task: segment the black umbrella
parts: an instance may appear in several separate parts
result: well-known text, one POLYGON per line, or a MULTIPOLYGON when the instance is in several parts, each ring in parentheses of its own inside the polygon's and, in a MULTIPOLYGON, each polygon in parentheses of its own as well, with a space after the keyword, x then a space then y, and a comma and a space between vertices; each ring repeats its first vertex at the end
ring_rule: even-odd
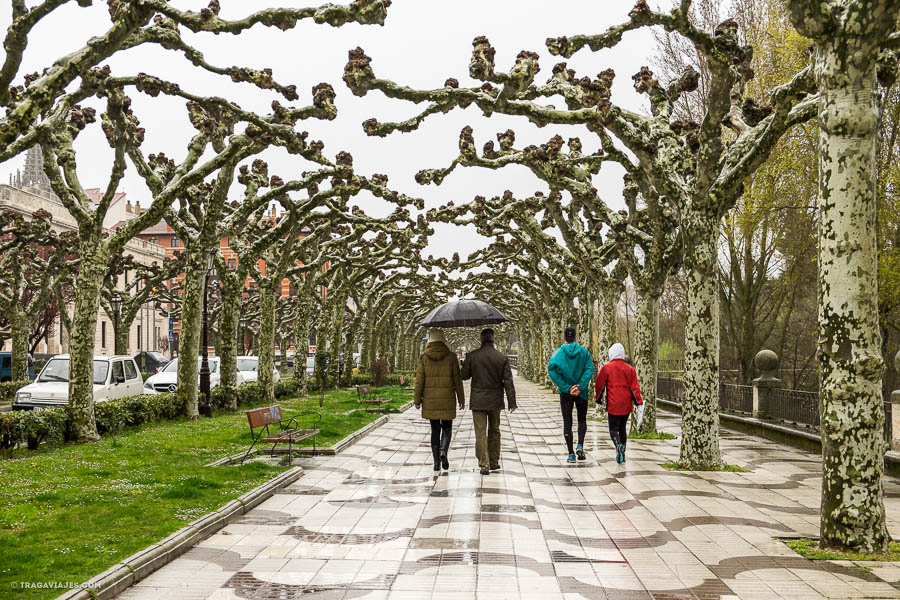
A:
POLYGON ((504 314, 491 305, 479 300, 459 300, 444 304, 432 310, 420 324, 424 327, 474 327, 505 322, 509 320, 504 314))

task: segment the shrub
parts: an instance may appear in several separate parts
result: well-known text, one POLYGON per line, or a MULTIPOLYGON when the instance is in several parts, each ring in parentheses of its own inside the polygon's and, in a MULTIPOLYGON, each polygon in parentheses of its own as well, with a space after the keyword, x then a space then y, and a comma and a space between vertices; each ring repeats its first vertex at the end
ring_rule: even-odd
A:
POLYGON ((149 377, 153 376, 157 373, 155 372, 145 372, 141 372, 142 381, 146 381, 149 377))
POLYGON ((18 390, 33 382, 28 380, 17 380, 19 381, 0 382, 0 402, 11 402, 15 399, 15 395, 18 390))
POLYGON ((297 382, 293 379, 283 379, 275 383, 275 397, 278 398, 285 396, 289 396, 297 392, 298 386, 297 382))

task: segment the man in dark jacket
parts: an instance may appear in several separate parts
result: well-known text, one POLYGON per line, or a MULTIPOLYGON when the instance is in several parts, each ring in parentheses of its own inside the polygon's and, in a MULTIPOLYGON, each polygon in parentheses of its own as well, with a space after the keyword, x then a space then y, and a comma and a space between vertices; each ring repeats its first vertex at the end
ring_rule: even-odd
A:
POLYGON ((492 470, 499 470, 500 448, 500 413, 504 406, 504 390, 510 414, 517 408, 514 384, 508 357, 494 348, 494 330, 486 329, 481 332, 481 348, 468 354, 465 359, 460 375, 463 380, 471 379, 470 404, 474 421, 476 442, 475 449, 481 474, 486 476, 492 470))

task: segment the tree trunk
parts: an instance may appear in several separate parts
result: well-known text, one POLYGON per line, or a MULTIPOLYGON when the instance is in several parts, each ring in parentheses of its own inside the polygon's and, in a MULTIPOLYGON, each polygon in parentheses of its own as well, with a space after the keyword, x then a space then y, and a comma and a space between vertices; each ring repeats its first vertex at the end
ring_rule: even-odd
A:
POLYGON ((693 210, 684 214, 682 228, 694 234, 685 238, 684 257, 684 270, 686 287, 685 366, 680 463, 684 468, 702 470, 719 469, 722 465, 718 443, 719 351, 718 269, 717 260, 718 218, 713 214, 706 214, 693 210))
POLYGON ((315 379, 322 384, 323 390, 327 384, 327 371, 324 358, 327 356, 327 350, 326 339, 329 326, 331 308, 329 300, 325 299, 322 302, 319 313, 319 321, 317 325, 316 342, 315 379))
POLYGON ((334 382, 336 387, 340 388, 339 374, 340 362, 340 354, 343 352, 342 343, 344 320, 344 314, 346 306, 346 296, 341 295, 336 298, 332 323, 328 370, 329 378, 334 382))
POLYGON ((659 320, 658 297, 650 293, 637 293, 637 307, 635 334, 635 346, 633 361, 645 406, 642 424, 639 432, 643 433, 656 431, 656 391, 658 364, 659 330, 659 320))
POLYGON ((201 251, 191 252, 186 257, 184 284, 182 296, 182 313, 181 334, 179 345, 177 384, 176 393, 179 401, 185 410, 185 416, 191 419, 199 418, 198 401, 199 361, 200 345, 206 340, 201 340, 202 312, 205 272, 205 252, 201 251))
POLYGON ((598 360, 601 365, 605 364, 609 348, 618 341, 617 330, 617 308, 621 290, 620 286, 616 284, 608 284, 602 288, 599 299, 598 322, 598 360))
POLYGON ((297 313, 294 325, 295 350, 294 359, 294 377, 298 392, 304 396, 308 394, 308 387, 306 367, 306 359, 308 352, 310 324, 311 304, 311 300, 308 295, 302 293, 298 299, 298 306, 297 313))
POLYGON ((114 355, 128 355, 128 342, 130 326, 134 319, 128 320, 120 314, 118 318, 113 315, 114 333, 114 355))
POLYGON ((259 360, 258 375, 258 382, 264 396, 265 402, 270 404, 275 402, 273 370, 274 366, 275 326, 275 312, 276 296, 280 287, 280 279, 276 282, 261 282, 259 286, 260 304, 260 326, 257 343, 259 360))
POLYGON ((823 476, 820 533, 822 547, 882 553, 887 550, 890 537, 885 524, 883 479, 885 443, 882 431, 884 419, 881 391, 883 364, 878 316, 876 228, 876 154, 880 109, 876 94, 874 64, 852 62, 846 57, 853 52, 847 41, 830 40, 825 48, 818 44, 814 66, 820 94, 819 115, 819 203, 818 302, 820 381, 819 392, 822 433, 823 476))
POLYGON ((23 381, 29 379, 28 356, 28 343, 30 324, 27 319, 17 305, 14 309, 15 313, 9 315, 8 319, 11 330, 12 346, 12 371, 11 375, 12 381, 23 381))
POLYGON ((89 239, 80 245, 80 260, 78 273, 75 280, 75 294, 71 336, 69 340, 70 365, 69 370, 69 403, 68 408, 70 429, 69 434, 74 441, 87 442, 99 440, 94 414, 93 381, 93 365, 94 343, 99 306, 100 292, 106 265, 106 253, 99 249, 93 239, 89 239))
POLYGON ((220 383, 225 395, 225 407, 230 410, 237 410, 237 341, 242 287, 232 288, 226 284, 222 289, 222 306, 219 329, 221 341, 219 349, 220 363, 220 383))

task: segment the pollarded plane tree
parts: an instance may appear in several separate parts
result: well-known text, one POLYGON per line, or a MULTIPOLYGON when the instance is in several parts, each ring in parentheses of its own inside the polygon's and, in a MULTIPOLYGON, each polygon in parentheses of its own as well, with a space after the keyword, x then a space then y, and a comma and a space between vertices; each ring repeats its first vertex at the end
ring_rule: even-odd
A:
POLYGON ((138 263, 131 255, 119 254, 110 258, 100 294, 100 306, 113 323, 114 353, 118 355, 127 354, 130 327, 144 306, 157 300, 156 296, 165 282, 175 277, 183 271, 182 255, 164 259, 162 263, 153 262, 147 265, 138 263), (117 309, 112 303, 113 297, 117 297, 120 303, 117 309))
POLYGON ((590 338, 584 336, 583 341, 593 354, 609 347, 615 338, 617 304, 623 288, 622 277, 608 274, 606 268, 610 261, 612 244, 602 238, 600 225, 611 225, 623 221, 622 216, 608 208, 593 185, 591 177, 598 173, 604 162, 615 161, 630 169, 634 169, 623 153, 614 147, 608 134, 600 130, 602 147, 593 154, 583 154, 581 140, 575 136, 567 141, 568 152, 563 151, 564 142, 561 136, 555 135, 545 144, 515 149, 515 132, 509 130, 497 134, 498 149, 491 140, 485 144, 480 157, 477 152, 471 127, 465 127, 460 134, 459 142, 460 154, 447 168, 422 170, 416 175, 417 182, 440 184, 458 166, 499 169, 509 165, 522 165, 547 184, 552 192, 541 201, 529 207, 533 212, 544 210, 543 224, 550 224, 558 230, 569 253, 572 267, 582 272, 586 282, 578 294, 581 331, 591 331, 590 338), (595 302, 599 309, 598 336, 593 335, 593 326, 595 302), (561 191, 566 191, 571 195, 567 201, 561 191), (593 216, 591 224, 587 222, 587 216, 593 216))
MULTIPOLYGON (((313 203, 320 196, 323 210, 309 214, 301 221, 301 203, 285 196, 278 201, 288 209, 284 217, 290 222, 281 241, 266 248, 251 275, 259 286, 261 314, 259 338, 260 373, 259 381, 267 395, 271 390, 274 400, 274 384, 271 380, 274 363, 274 301, 290 271, 297 268, 315 272, 325 264, 337 275, 332 279, 331 295, 338 298, 332 323, 332 338, 339 346, 343 323, 343 309, 346 304, 346 274, 354 275, 354 268, 377 269, 388 264, 396 255, 390 256, 392 252, 404 251, 413 235, 407 204, 421 205, 420 201, 386 189, 387 178, 379 175, 372 178, 373 184, 366 178, 351 176, 349 171, 342 178, 333 176, 329 193, 321 191, 311 194, 309 203, 313 203), (369 218, 359 207, 347 208, 347 201, 364 189, 396 205, 394 211, 384 218, 369 218), (306 265, 297 265, 306 250, 315 246, 321 255, 306 265), (292 243, 310 222, 317 223, 316 229, 298 242, 292 243), (378 231, 373 241, 364 239, 364 233, 378 231), (320 243, 321 236, 337 234, 334 239, 320 243)), ((338 161, 349 168, 349 154, 338 161)), ((332 359, 337 362, 337 348, 332 348, 332 359)))
POLYGON ((379 135, 415 129, 428 115, 474 104, 487 115, 498 113, 523 116, 536 125, 563 124, 586 126, 594 132, 605 129, 630 151, 647 176, 650 185, 679 209, 684 248, 684 268, 687 290, 685 405, 680 461, 683 467, 705 469, 722 467, 718 441, 718 322, 717 241, 719 219, 739 197, 744 179, 764 162, 780 137, 793 125, 811 119, 818 109, 811 69, 804 69, 789 81, 772 89, 769 98, 762 102, 744 96, 744 84, 754 75, 749 67, 752 49, 740 45, 734 21, 725 21, 712 32, 699 30, 688 18, 691 0, 681 0, 669 13, 652 11, 644 0, 639 0, 629 14, 629 20, 598 35, 552 38, 546 41, 551 53, 568 57, 586 46, 595 51, 615 47, 627 31, 659 25, 686 38, 711 66, 706 111, 700 124, 672 119, 673 105, 681 95, 697 89, 697 72, 691 70, 664 88, 646 67, 633 77, 636 90, 649 96, 651 115, 641 115, 613 104, 610 89, 615 73, 608 69, 595 78, 579 77, 564 63, 555 66, 546 85, 534 84, 539 69, 537 55, 523 50, 508 73, 495 71, 494 51, 486 37, 475 38, 469 74, 485 84, 467 89, 450 79, 442 89, 416 90, 374 77, 369 58, 361 49, 353 50, 343 78, 357 96, 376 88, 389 97, 429 104, 419 115, 399 123, 380 123, 373 119, 363 124, 368 134, 379 135), (560 95, 567 105, 565 110, 535 101, 560 95), (732 141, 726 144, 723 129, 726 125, 736 132, 732 141))
POLYGON ((542 209, 559 231, 569 253, 568 260, 585 275, 588 291, 579 294, 579 309, 582 337, 592 354, 600 359, 616 339, 616 309, 623 285, 623 276, 627 271, 638 293, 638 323, 633 357, 648 398, 648 410, 641 428, 647 431, 655 431, 655 398, 658 344, 658 302, 668 277, 679 264, 681 244, 675 210, 665 199, 658 196, 640 167, 615 147, 609 134, 603 128, 597 131, 602 146, 596 153, 584 155, 580 138, 569 138, 567 152, 563 150, 563 138, 557 135, 544 144, 518 149, 514 148, 515 136, 511 130, 498 134, 499 149, 495 149, 493 142, 487 142, 480 157, 476 150, 471 128, 465 127, 459 136, 460 155, 446 168, 419 171, 417 178, 420 183, 439 183, 458 166, 475 166, 498 169, 510 164, 525 166, 550 186, 551 192, 543 203, 533 203, 521 210, 534 212, 542 209), (613 211, 600 197, 591 180, 605 162, 616 162, 626 170, 626 211, 613 211), (599 341, 592 335, 594 297, 599 297, 599 341), (609 274, 604 270, 613 255, 614 247, 622 262, 609 274), (571 194, 568 202, 563 202, 561 189, 571 194), (614 241, 600 237, 603 228, 614 241), (643 200, 640 212, 637 205, 638 193, 643 200))
MULTIPOLYGON (((486 236, 500 236, 492 247, 495 252, 506 252, 510 260, 531 271, 548 291, 542 295, 547 303, 547 311, 542 312, 548 316, 541 325, 542 339, 540 355, 548 360, 557 340, 561 339, 563 320, 575 325, 572 306, 575 298, 579 296, 579 328, 583 328, 582 338, 589 346, 593 327, 592 309, 594 294, 590 293, 591 283, 598 282, 605 286, 609 285, 603 267, 616 256, 612 243, 600 248, 581 243, 574 253, 568 246, 565 239, 560 244, 559 237, 551 235, 545 231, 556 225, 553 215, 555 211, 561 212, 561 191, 553 189, 548 197, 539 192, 529 198, 516 200, 510 192, 490 200, 477 196, 472 204, 455 207, 445 207, 434 213, 433 217, 460 225, 474 224, 478 232, 486 236), (515 257, 517 248, 504 248, 504 235, 509 235, 523 247, 540 259, 521 262, 523 257, 515 257), (559 312, 559 306, 568 307, 565 314, 559 312), (556 297, 561 295, 566 298, 561 305, 556 297), (547 268, 540 268, 540 260, 547 262, 547 268), (542 210, 543 214, 539 222, 536 217, 542 210), (465 216, 471 211, 472 217, 465 216)), ((485 256, 473 255, 483 260, 496 255, 492 252, 485 256)), ((571 230, 576 226, 566 224, 571 230)), ((609 335, 604 331, 599 337, 609 335)))
MULTIPOLYGON (((275 89, 289 99, 297 99, 296 89, 275 84, 269 71, 237 68, 217 69, 204 62, 200 53, 181 40, 180 28, 201 32, 238 34, 258 23, 288 29, 307 18, 337 26, 348 22, 383 23, 385 2, 364 0, 344 7, 330 5, 315 9, 269 9, 234 22, 218 18, 219 2, 215 0, 201 12, 181 11, 162 0, 109 2, 111 25, 108 30, 45 69, 42 74, 26 75, 18 86, 21 59, 33 27, 66 2, 47 0, 30 9, 20 0, 12 1, 13 20, 5 39, 7 54, 0 70, 0 104, 8 110, 0 122, 0 160, 7 160, 37 144, 42 148, 44 169, 53 190, 77 223, 79 263, 71 323, 69 412, 71 437, 79 441, 98 440, 93 411, 92 376, 93 332, 96 324, 102 275, 109 257, 120 254, 129 239, 160 220, 167 208, 193 186, 220 174, 219 188, 237 163, 277 142, 297 153, 303 141, 293 129, 294 120, 314 116, 329 118, 334 114, 333 104, 319 93, 317 105, 301 110, 277 106, 272 116, 262 117, 220 98, 207 98, 184 91, 180 86, 151 75, 114 77, 109 66, 98 66, 123 49, 146 44, 182 51, 201 69, 228 74, 234 81, 247 81, 263 89, 275 89), (161 153, 145 157, 141 149, 144 133, 124 91, 131 87, 153 96, 163 93, 189 100, 189 114, 197 131, 187 148, 187 157, 177 166, 161 153), (89 99, 104 106, 103 131, 114 155, 109 181, 99 202, 92 201, 77 176, 75 141, 79 133, 96 120, 96 109, 79 105, 89 99), (103 230, 103 222, 129 161, 148 182, 153 199, 148 209, 113 232, 103 230), (207 147, 213 148, 214 156, 205 156, 207 147), (237 124, 245 130, 234 134, 237 124)), ((188 404, 188 412, 196 412, 196 402, 188 404)), ((83 7, 91 3, 79 0, 83 7)))
MULTIPOLYGON (((336 301, 329 346, 330 356, 330 375, 337 381, 340 359, 338 354, 344 350, 345 356, 352 356, 352 349, 355 345, 356 333, 353 329, 353 320, 348 305, 348 300, 363 282, 372 277, 385 276, 395 271, 406 272, 418 268, 419 254, 427 244, 426 231, 417 231, 415 222, 411 222, 407 228, 386 232, 349 249, 339 260, 343 271, 334 291, 336 301)), ((344 374, 350 373, 350 369, 345 369, 344 374)), ((350 363, 345 360, 345 365, 350 363)))
POLYGON ((818 356, 820 365, 819 404, 822 427, 823 470, 820 544, 826 548, 887 552, 891 538, 886 526, 883 493, 883 454, 887 447, 881 431, 884 417, 881 393, 881 379, 884 368, 879 327, 876 222, 876 159, 884 93, 896 80, 900 40, 898 25, 899 3, 894 0, 791 0, 787 6, 797 31, 813 40, 811 75, 819 92, 817 105, 819 149, 818 182, 818 356))
POLYGON ((9 330, 7 337, 12 338, 12 381, 28 380, 28 364, 29 338, 42 313, 55 298, 56 292, 72 277, 77 265, 77 257, 70 255, 75 236, 72 232, 58 233, 52 228, 52 215, 44 210, 39 210, 29 216, 9 209, 0 212, 0 299, 0 314, 7 323, 9 330))
MULTIPOLYGON (((512 264, 521 269, 535 281, 530 291, 534 300, 543 304, 542 317, 537 320, 536 329, 539 333, 538 355, 544 368, 537 370, 538 380, 552 386, 545 367, 562 338, 562 332, 567 323, 573 323, 576 316, 574 301, 582 279, 568 267, 573 263, 566 260, 567 251, 551 236, 542 231, 545 227, 528 214, 522 211, 519 221, 526 226, 522 229, 510 228, 511 240, 500 237, 484 249, 474 252, 469 256, 468 263, 472 265, 483 264, 493 271, 507 271, 512 264)), ((504 205, 504 200, 498 197, 488 201, 478 197, 475 205, 484 207, 491 203, 498 207, 504 205)), ((513 196, 509 194, 504 197, 511 202, 513 196)), ((498 224, 495 219, 492 229, 498 224)))
POLYGON ((628 209, 623 222, 613 225, 610 235, 615 241, 619 259, 618 266, 624 266, 634 286, 637 301, 635 335, 632 357, 645 405, 640 433, 656 431, 659 330, 659 302, 669 278, 678 268, 681 262, 683 245, 676 211, 665 199, 657 196, 649 186, 641 185, 643 173, 636 168, 625 176, 624 195, 628 209))

